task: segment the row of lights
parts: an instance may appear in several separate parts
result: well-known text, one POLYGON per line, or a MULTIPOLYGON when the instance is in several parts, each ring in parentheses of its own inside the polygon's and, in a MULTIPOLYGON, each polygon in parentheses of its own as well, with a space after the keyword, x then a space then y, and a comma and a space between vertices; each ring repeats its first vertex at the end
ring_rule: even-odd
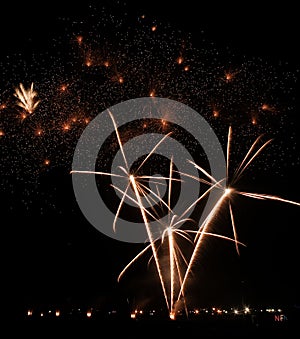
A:
MULTIPOLYGON (((226 310, 213 307, 212 306, 211 310, 207 309, 195 309, 189 312, 197 315, 201 313, 202 312, 214 314, 228 314, 229 312, 226 310)), ((238 314, 248 314, 251 312, 249 307, 245 307, 245 308, 241 310, 236 309, 232 309, 231 308, 230 313, 238 314)), ((144 314, 143 310, 139 310, 135 309, 130 315, 131 320, 132 319, 136 319, 139 315, 143 315, 144 314)), ((266 309, 261 309, 258 311, 263 312, 274 313, 276 312, 281 313, 283 309, 277 308, 279 309, 272 308, 268 308, 266 309)), ((88 318, 92 317, 92 309, 86 311, 86 317, 88 318)), ((54 313, 56 317, 60 317, 62 315, 61 314, 60 310, 55 310, 54 313)), ((170 316, 170 319, 175 319, 176 315, 175 312, 171 312, 169 316, 170 316)), ((27 316, 29 317, 33 315, 33 311, 34 310, 30 309, 27 312, 27 316)), ((148 311, 151 316, 155 315, 155 310, 148 311)), ((46 313, 42 312, 41 311, 40 316, 40 317, 44 317, 46 313)), ((52 314, 52 310, 48 310, 48 314, 52 314)), ((111 311, 113 312, 109 312, 109 314, 114 313, 116 313, 116 311, 111 311)), ((180 313, 180 310, 176 312, 180 313)))
MULTIPOLYGON (((88 310, 86 313, 86 317, 90 318, 91 316, 92 318, 92 310, 88 310)), ((61 314, 60 310, 56 310, 54 313, 56 317, 60 317, 61 315, 61 314)), ((29 317, 33 316, 33 312, 32 310, 28 310, 27 312, 27 316, 29 317)), ((38 315, 40 315, 40 317, 44 317, 46 313, 42 312, 38 315)), ((50 314, 53 312, 50 310, 49 309, 48 314, 50 314)))

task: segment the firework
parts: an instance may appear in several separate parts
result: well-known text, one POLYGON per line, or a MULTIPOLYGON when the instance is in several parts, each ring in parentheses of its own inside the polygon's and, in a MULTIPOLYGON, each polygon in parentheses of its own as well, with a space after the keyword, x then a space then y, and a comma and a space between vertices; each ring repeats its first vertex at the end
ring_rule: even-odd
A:
MULTIPOLYGON (((185 217, 191 209, 207 196, 215 187, 222 187, 221 182, 224 180, 217 181, 202 168, 198 168, 215 182, 179 216, 175 215, 171 208, 172 188, 172 182, 180 179, 173 178, 173 160, 171 156, 169 177, 159 176, 154 179, 150 176, 144 175, 140 176, 137 174, 151 156, 159 147, 172 133, 167 133, 156 144, 134 172, 131 172, 118 128, 112 112, 108 110, 109 115, 113 124, 124 165, 118 167, 119 173, 109 173, 105 172, 72 170, 71 174, 92 174, 123 178, 126 183, 125 191, 112 183, 112 187, 122 195, 112 226, 115 232, 118 218, 123 205, 126 199, 134 203, 139 208, 148 237, 149 245, 127 264, 118 277, 119 282, 127 269, 132 265, 147 251, 151 249, 157 271, 165 300, 171 319, 174 318, 174 309, 177 295, 184 297, 183 288, 186 278, 186 272, 190 270, 191 263, 196 252, 199 247, 197 243, 192 257, 189 261, 184 254, 176 238, 179 237, 194 245, 191 236, 193 234, 199 235, 199 231, 187 230, 179 229, 188 221, 195 222, 191 219, 185 217), (159 218, 159 213, 155 209, 151 212, 145 208, 141 196, 150 204, 152 198, 147 197, 148 192, 152 195, 165 207, 167 207, 168 215, 167 222, 163 223, 159 218), (156 230, 152 230, 148 217, 150 217, 160 223, 164 230, 160 237, 154 238, 156 230), (167 203, 162 199, 158 184, 160 180, 166 180, 168 184, 167 203), (168 258, 169 265, 168 270, 162 269, 161 256, 162 248, 165 243, 168 251, 168 258), (142 184, 143 179, 148 179, 156 183, 157 193, 142 184)), ((241 245, 245 245, 239 242, 236 237, 233 239, 207 231, 206 226, 202 228, 200 237, 208 236, 212 236, 235 242, 236 246, 241 245)), ((222 203, 231 190, 227 189, 225 193, 210 213, 206 222, 208 224, 213 215, 222 203)), ((179 173, 188 177, 196 178, 188 174, 179 172, 179 173)), ((200 178, 199 180, 205 183, 209 182, 200 178)))
POLYGON ((17 96, 18 102, 17 100, 17 105, 25 110, 27 113, 32 114, 40 102, 41 101, 36 98, 37 97, 37 93, 33 88, 34 83, 31 83, 31 85, 29 89, 25 89, 23 84, 21 82, 18 89, 17 87, 14 94, 16 98, 17 96))
POLYGON ((195 265, 195 262, 203 245, 203 241, 207 233, 212 222, 224 207, 227 205, 229 209, 231 220, 232 230, 237 253, 239 254, 239 250, 238 246, 240 243, 237 238, 237 234, 232 207, 232 200, 235 195, 240 195, 252 198, 264 200, 274 200, 300 206, 300 203, 282 198, 281 197, 265 194, 242 192, 232 186, 237 185, 238 181, 242 174, 266 146, 272 141, 271 139, 265 142, 256 151, 255 149, 262 137, 262 135, 259 136, 252 145, 235 172, 232 179, 229 178, 229 171, 230 153, 232 137, 232 129, 230 125, 229 129, 227 145, 227 156, 226 177, 225 179, 226 183, 225 188, 218 182, 201 167, 195 163, 192 164, 209 178, 214 183, 212 187, 223 190, 223 194, 212 209, 208 216, 200 226, 194 240, 195 244, 195 248, 189 261, 189 264, 184 276, 179 295, 177 300, 178 302, 186 286, 187 281, 192 271, 192 266, 195 265))
MULTIPOLYGON (((112 228, 116 233, 121 213, 126 201, 138 208, 150 242, 120 273, 119 281, 128 269, 149 251, 158 273, 160 283, 171 318, 175 317, 176 301, 186 296, 193 267, 204 246, 206 237, 217 237, 233 243, 238 254, 240 246, 246 246, 239 241, 234 214, 233 200, 238 195, 255 199, 276 201, 299 206, 299 203, 273 195, 245 192, 237 189, 241 177, 255 159, 258 170, 263 169, 278 174, 285 164, 299 165, 299 156, 294 157, 295 143, 297 133, 291 123, 293 114, 297 76, 283 63, 270 63, 265 60, 237 54, 208 41, 204 34, 196 37, 196 45, 193 36, 148 16, 123 16, 128 10, 120 11, 122 17, 106 8, 101 9, 90 6, 88 16, 62 18, 59 27, 63 27, 62 31, 54 35, 48 43, 52 48, 45 53, 30 49, 31 43, 26 48, 26 53, 7 54, 0 62, 2 72, 0 94, 1 188, 4 193, 13 194, 11 201, 17 201, 14 195, 22 181, 25 187, 20 194, 20 203, 13 203, 9 209, 14 215, 20 205, 25 206, 27 213, 32 207, 35 212, 34 202, 45 202, 40 211, 54 210, 70 215, 64 204, 57 203, 57 194, 42 191, 42 176, 59 168, 68 174, 74 151, 74 146, 86 126, 98 113, 118 102, 148 96, 170 98, 186 104, 200 112, 211 125, 227 148, 227 171, 225 179, 217 180, 204 169, 202 163, 190 162, 205 178, 198 178, 188 173, 178 172, 182 179, 189 178, 208 186, 207 190, 191 203, 183 213, 175 214, 171 206, 172 186, 178 179, 174 177, 175 170, 170 162, 169 175, 153 177, 130 172, 126 155, 118 129, 111 114, 123 162, 114 172, 73 171, 72 173, 93 174, 119 179, 124 185, 111 185, 121 197, 115 213, 112 228), (239 131, 238 153, 245 153, 243 140, 258 137, 232 176, 229 176, 229 163, 236 160, 231 154, 232 131, 230 127, 227 145, 226 136, 228 124, 239 131), (222 195, 201 225, 186 217, 192 208, 201 203, 215 190, 220 190, 222 195), (210 225, 225 208, 229 209, 232 231, 232 238, 211 232, 210 225), (276 150, 270 149, 269 161, 262 161, 258 155, 271 143, 271 139, 258 148, 263 132, 273 137, 285 134, 286 140, 276 150), (151 227, 150 218, 160 224, 162 231, 159 237, 151 227), (165 221, 160 223, 161 211, 159 207, 168 213, 165 221), (192 256, 186 256, 182 242, 192 250, 192 256), (7 174, 17 180, 7 186, 7 174), (162 192, 168 186, 167 200, 162 198, 162 192), (194 224, 198 231, 190 230, 185 224, 194 224), (152 184, 156 189, 149 189, 145 182, 152 184), (145 208, 155 202, 156 208, 145 208), (168 258, 168 268, 162 265, 168 258), (38 83, 38 93, 34 90, 38 83), (27 89, 25 83, 31 84, 27 89)), ((150 157, 172 133, 167 133, 143 161, 139 169, 146 164, 150 157)), ((161 121, 158 132, 169 131, 167 115, 161 121)), ((182 139, 189 144, 188 135, 183 134, 182 139)), ((148 120, 141 129, 147 130, 148 120)))

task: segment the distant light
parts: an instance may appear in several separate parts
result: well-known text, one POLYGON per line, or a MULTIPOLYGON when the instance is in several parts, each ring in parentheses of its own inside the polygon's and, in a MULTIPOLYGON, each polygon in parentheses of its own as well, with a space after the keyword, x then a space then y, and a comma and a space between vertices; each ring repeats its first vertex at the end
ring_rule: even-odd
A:
POLYGON ((234 314, 238 314, 238 310, 234 310, 234 314))
POLYGON ((175 315, 172 311, 169 315, 169 316, 171 320, 175 320, 175 315))
POLYGON ((86 315, 89 319, 92 315, 92 312, 90 310, 88 311, 87 311, 86 315))
POLYGON ((131 313, 130 317, 132 318, 130 319, 135 319, 136 317, 136 313, 131 313))
POLYGON ((83 37, 81 36, 77 36, 77 40, 78 44, 81 44, 83 40, 83 37))
POLYGON ((213 110, 213 116, 215 117, 219 117, 219 111, 217 110, 213 110))
POLYGON ((182 64, 183 60, 183 57, 179 56, 177 59, 177 63, 180 64, 182 64))
POLYGON ((60 315, 60 311, 58 310, 56 310, 55 315, 57 317, 61 316, 60 315))
POLYGON ((28 310, 27 313, 28 316, 32 316, 33 313, 32 310, 28 310))

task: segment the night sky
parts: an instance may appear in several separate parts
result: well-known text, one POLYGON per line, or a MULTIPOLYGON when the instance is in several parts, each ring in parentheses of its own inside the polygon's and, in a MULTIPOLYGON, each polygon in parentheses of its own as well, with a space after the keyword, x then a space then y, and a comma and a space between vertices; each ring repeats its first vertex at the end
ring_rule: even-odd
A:
MULTIPOLYGON (((162 7, 159 1, 134 6, 118 2, 99 2, 95 6, 87 2, 60 6, 45 3, 38 5, 24 2, 17 6, 12 2, 0 10, 7 20, 0 20, 1 54, 0 105, 6 104, 0 109, 1 151, 2 259, 2 279, 7 283, 3 293, 8 297, 11 308, 20 312, 29 307, 44 305, 110 305, 123 303, 127 298, 134 305, 164 305, 160 287, 153 267, 147 268, 148 256, 138 262, 121 283, 117 283, 117 275, 145 245, 124 243, 108 238, 93 227, 82 214, 74 196, 70 172, 74 147, 83 129, 82 124, 68 135, 58 132, 59 124, 63 125, 78 107, 80 122, 123 100, 149 95, 154 85, 157 96, 170 97, 198 109, 209 94, 221 108, 219 120, 209 120, 216 129, 224 148, 229 124, 233 125, 233 163, 241 160, 248 146, 262 133, 274 140, 270 147, 262 153, 245 174, 239 187, 243 191, 278 195, 283 198, 299 202, 299 144, 296 139, 299 132, 299 95, 297 91, 299 72, 299 51, 296 51, 299 26, 295 4, 277 5, 267 8, 249 2, 236 9, 233 4, 205 4, 189 1, 162 7), (105 37, 106 45, 102 52, 115 48, 112 54, 124 76, 124 87, 120 90, 114 76, 103 73, 95 80, 97 68, 86 70, 78 61, 81 55, 76 55, 76 36, 90 37, 91 62, 95 62, 93 47, 98 38, 102 41, 101 27, 110 27, 101 13, 102 3, 105 9, 103 13, 112 13, 114 24, 126 13, 126 22, 115 29, 123 34, 129 26, 139 25, 143 14, 148 21, 140 29, 146 32, 139 35, 137 43, 154 46, 156 39, 166 39, 168 48, 160 58, 167 60, 181 50, 176 41, 182 39, 192 45, 187 56, 191 80, 182 75, 177 78, 177 69, 168 72, 166 78, 159 72, 166 67, 164 61, 153 68, 159 79, 149 81, 150 85, 143 87, 148 72, 144 56, 133 58, 128 49, 120 52, 123 40, 114 41, 113 34, 105 37), (44 98, 34 113, 22 122, 15 117, 21 112, 14 104, 13 90, 20 82, 29 87, 32 81, 36 84, 36 89, 44 98), (210 77, 217 77, 230 69, 241 69, 244 77, 235 88, 211 88, 210 77), (268 118, 262 110, 260 116, 252 115, 254 107, 269 97, 272 107, 268 118), (64 83, 69 87, 73 97, 58 97, 58 90, 64 83), (48 131, 41 143, 32 137, 38 127, 48 131), (161 27, 167 33, 155 38, 150 28, 157 25, 157 35, 161 27), (141 65, 140 73, 134 73, 132 65, 141 65), (245 104, 247 117, 243 116, 241 102, 245 104), (198 92, 196 81, 206 88, 198 92), (184 85, 176 86, 176 79, 184 85), (247 64, 246 60, 256 60, 247 64)), ((233 245, 217 239, 209 239, 195 272, 195 278, 188 293, 188 300, 194 305, 235 305, 244 302, 250 305, 292 305, 300 303, 299 281, 299 206, 273 201, 264 201, 239 196, 235 205, 235 218, 239 239, 247 245, 238 256, 233 245)), ((220 233, 230 227, 228 212, 218 222, 220 233)), ((203 115, 209 116, 208 108, 212 109, 207 98, 203 115)), ((84 57, 89 53, 86 47, 84 57)))

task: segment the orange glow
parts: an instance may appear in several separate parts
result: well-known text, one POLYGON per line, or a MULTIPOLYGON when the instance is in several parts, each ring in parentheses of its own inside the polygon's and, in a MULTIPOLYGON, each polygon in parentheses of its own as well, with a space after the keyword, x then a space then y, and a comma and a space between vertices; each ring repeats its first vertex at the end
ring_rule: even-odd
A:
POLYGON ((66 131, 70 130, 70 125, 69 124, 65 124, 64 126, 63 124, 63 130, 66 131))
POLYGON ((43 131, 41 130, 43 129, 37 129, 35 134, 38 136, 41 136, 43 131))
POLYGON ((58 310, 56 310, 55 315, 56 317, 60 316, 60 311, 58 310))
POLYGON ((28 310, 27 313, 28 316, 32 316, 32 312, 33 314, 32 310, 28 310))
POLYGON ((130 319, 135 319, 136 318, 136 314, 135 313, 131 313, 130 317, 132 318, 130 319))
POLYGON ((85 118, 84 121, 87 125, 89 123, 89 119, 87 118, 85 118))
POLYGON ((150 97, 154 97, 155 96, 155 92, 156 91, 152 90, 149 95, 150 97))
POLYGON ((189 71, 189 66, 185 66, 184 69, 184 71, 189 71))
POLYGON ((175 320, 175 313, 171 312, 169 315, 169 316, 171 320, 175 320))
POLYGON ((274 111, 274 108, 267 104, 263 104, 261 107, 262 110, 267 111, 274 111))
POLYGON ((27 115, 24 113, 21 114, 21 118, 22 120, 26 119, 27 115))
POLYGON ((0 109, 5 109, 7 107, 6 104, 1 104, 0 107, 0 109))
POLYGON ((164 119, 161 119, 161 122, 164 128, 167 124, 167 123, 164 119))
POLYGON ((81 36, 77 36, 77 40, 78 44, 81 44, 83 40, 83 37, 81 36))
POLYGON ((227 82, 228 82, 232 81, 238 72, 239 71, 225 71, 225 79, 223 79, 227 82))
POLYGON ((67 85, 63 84, 62 86, 61 84, 60 90, 63 92, 67 90, 67 85))
POLYGON ((179 56, 181 57, 178 57, 177 62, 179 65, 182 64, 183 60, 183 57, 179 56))
POLYGON ((110 65, 108 61, 105 61, 104 64, 105 67, 109 67, 110 65))
POLYGON ((0 137, 5 135, 4 131, 2 130, 0 130, 0 137))
POLYGON ((123 77, 119 77, 118 82, 119 80, 119 82, 121 85, 124 81, 123 77))
POLYGON ((92 64, 91 60, 86 60, 85 65, 88 67, 90 67, 92 64))
POLYGON ((45 159, 44 162, 45 165, 49 165, 50 164, 50 160, 49 159, 45 159))
POLYGON ((88 311, 87 311, 86 315, 89 319, 92 315, 92 312, 90 310, 88 311))
POLYGON ((234 75, 232 74, 234 73, 226 72, 225 73, 225 77, 226 81, 231 81, 232 80, 234 75))
POLYGON ((213 110, 213 116, 215 117, 219 117, 219 111, 215 110, 213 110))
POLYGON ((255 125, 257 124, 257 120, 254 116, 251 121, 252 124, 255 125))
POLYGON ((158 26, 152 26, 151 30, 154 32, 155 30, 156 32, 157 27, 158 26))

